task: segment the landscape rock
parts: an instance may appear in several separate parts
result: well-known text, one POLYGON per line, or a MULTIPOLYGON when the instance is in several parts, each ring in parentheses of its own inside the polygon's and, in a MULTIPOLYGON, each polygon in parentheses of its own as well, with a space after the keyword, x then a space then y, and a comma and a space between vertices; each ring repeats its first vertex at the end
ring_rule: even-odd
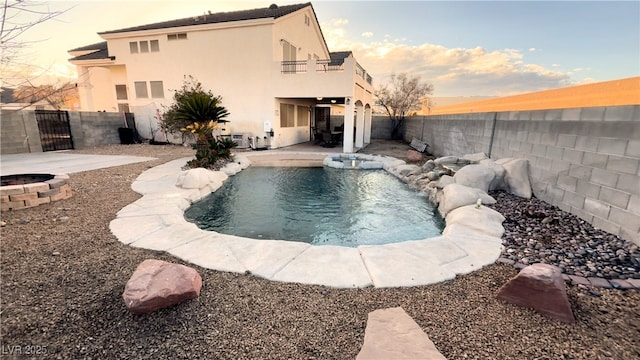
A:
POLYGON ((496 164, 493 160, 489 159, 484 159, 479 162, 480 165, 486 166, 492 169, 495 173, 495 177, 489 185, 489 191, 500 190, 508 190, 508 186, 505 182, 506 171, 502 165, 496 164))
POLYGON ((455 183, 455 181, 453 177, 448 175, 444 175, 436 182, 435 186, 440 189, 442 189, 448 185, 455 183))
POLYGON ((469 187, 455 183, 443 188, 441 197, 439 203, 438 210, 444 218, 450 211, 462 206, 476 204, 479 198, 483 204, 493 204, 497 201, 485 192, 479 189, 469 187))
POLYGON ((503 166, 506 172, 505 181, 508 186, 508 191, 513 194, 527 199, 531 199, 532 193, 528 171, 528 160, 524 159, 505 158, 503 159, 496 160, 495 163, 503 166))
POLYGON ((202 284, 202 280, 198 272, 191 268, 186 266, 153 259, 147 259, 140 264, 126 284, 123 297, 126 306, 131 312, 140 314, 153 312, 153 311, 175 305, 187 300, 196 299, 199 295, 202 284))
POLYGON ((381 309, 369 313, 368 318, 363 345, 356 359, 360 360, 371 359, 416 359, 447 360, 437 349, 433 343, 416 322, 400 307, 395 308, 381 309))
POLYGON ((444 157, 440 157, 434 160, 435 163, 439 165, 448 164, 455 164, 458 162, 459 158, 456 156, 442 156, 444 157))
POLYGON ((415 150, 407 150, 407 161, 412 162, 422 162, 424 158, 424 155, 421 153, 415 150))
POLYGON ((453 177, 456 183, 462 185, 482 190, 485 192, 489 191, 489 186, 496 176, 495 172, 489 167, 483 165, 471 164, 463 167, 455 173, 453 177))
POLYGON ((186 189, 202 189, 211 184, 220 184, 229 177, 225 173, 212 171, 204 168, 193 168, 195 169, 190 169, 180 174, 176 183, 176 186, 186 189))
POLYGON ((434 171, 429 171, 426 175, 427 179, 429 179, 431 181, 435 181, 439 179, 439 175, 434 171))
POLYGON ((502 214, 490 208, 484 206, 466 205, 455 209, 449 212, 446 217, 446 222, 447 226, 443 232, 444 235, 448 235, 451 227, 456 224, 477 230, 479 232, 491 236, 499 238, 503 236, 504 230, 502 224, 505 218, 502 214))
POLYGON ((431 159, 427 161, 422 165, 423 171, 425 171, 427 172, 432 170, 435 169, 436 165, 436 163, 432 160, 431 159))
POLYGON ((397 174, 404 177, 421 173, 422 171, 421 167, 419 166, 408 164, 403 164, 405 165, 401 165, 396 168, 397 174))
POLYGON ((242 170, 243 170, 243 166, 240 164, 233 162, 231 163, 227 163, 221 170, 221 172, 225 173, 226 175, 231 176, 236 174, 242 170))
POLYGON ((497 298, 512 304, 532 309, 541 314, 561 321, 567 323, 574 323, 575 319, 567 296, 564 282, 561 271, 558 267, 551 265, 541 263, 537 263, 526 267, 521 270, 518 275, 511 279, 498 290, 497 298))
POLYGON ((471 162, 472 163, 479 163, 481 160, 488 159, 488 158, 485 153, 479 152, 481 153, 467 154, 462 157, 462 158, 471 162))

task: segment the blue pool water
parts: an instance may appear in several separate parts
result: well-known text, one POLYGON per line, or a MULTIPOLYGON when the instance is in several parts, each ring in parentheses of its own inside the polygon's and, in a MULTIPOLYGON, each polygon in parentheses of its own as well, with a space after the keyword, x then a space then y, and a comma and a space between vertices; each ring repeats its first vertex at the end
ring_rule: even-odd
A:
POLYGON ((204 229, 226 234, 257 239, 274 239, 306 242, 316 245, 337 245, 346 246, 373 245, 423 239, 441 235, 444 225, 434 206, 422 195, 383 170, 344 170, 328 168, 307 168, 249 167, 226 181, 222 187, 186 210, 184 218, 204 229))

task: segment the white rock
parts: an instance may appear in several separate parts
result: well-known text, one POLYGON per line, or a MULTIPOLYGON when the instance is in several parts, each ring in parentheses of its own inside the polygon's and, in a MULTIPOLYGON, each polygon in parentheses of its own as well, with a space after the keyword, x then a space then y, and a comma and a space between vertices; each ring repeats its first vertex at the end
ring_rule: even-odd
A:
POLYGON ((481 160, 488 159, 488 158, 485 153, 479 152, 481 153, 467 154, 462 157, 462 158, 471 162, 472 163, 479 163, 481 160))
POLYGON ((443 189, 438 209, 441 215, 444 217, 451 211, 459 207, 469 205, 476 204, 479 198, 483 204, 493 204, 497 201, 480 189, 473 188, 458 184, 450 184, 443 189))
POLYGON ((442 156, 444 157, 440 157, 434 160, 435 163, 440 165, 443 164, 454 164, 458 162, 459 158, 456 156, 442 156))
POLYGON ((512 194, 528 199, 532 197, 532 191, 528 171, 528 160, 524 159, 505 158, 496 161, 496 163, 503 166, 506 172, 505 181, 508 186, 508 191, 512 194))
POLYGON ((486 193, 489 189, 489 186, 496 176, 494 170, 487 166, 474 164, 465 166, 458 170, 454 176, 455 182, 458 184, 482 190, 486 193))
POLYGON ((409 164, 405 164, 397 167, 396 170, 398 174, 405 177, 407 176, 420 174, 422 172, 422 168, 420 166, 409 164))
POLYGON ((456 182, 452 176, 447 175, 443 175, 442 177, 435 182, 435 186, 440 189, 442 189, 448 185, 452 184, 456 182))
POLYGON ((508 190, 508 186, 505 181, 506 171, 503 166, 496 163, 490 159, 484 159, 479 162, 479 164, 489 167, 493 170, 496 175, 494 179, 489 185, 489 191, 498 190, 508 190))
POLYGON ((209 176, 212 171, 204 168, 195 168, 186 171, 179 175, 176 186, 186 189, 200 189, 206 186, 210 181, 209 176))

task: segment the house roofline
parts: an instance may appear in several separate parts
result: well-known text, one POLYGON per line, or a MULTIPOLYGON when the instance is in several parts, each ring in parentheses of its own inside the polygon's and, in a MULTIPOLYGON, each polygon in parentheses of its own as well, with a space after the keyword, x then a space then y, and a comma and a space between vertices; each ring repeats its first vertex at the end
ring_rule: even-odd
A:
POLYGON ((267 8, 262 8, 205 14, 191 17, 149 24, 120 29, 101 32, 97 35, 107 35, 121 33, 125 33, 149 30, 153 30, 175 28, 198 25, 213 24, 232 23, 238 21, 264 19, 276 19, 302 9, 312 4, 308 3, 278 6, 273 5, 267 8))

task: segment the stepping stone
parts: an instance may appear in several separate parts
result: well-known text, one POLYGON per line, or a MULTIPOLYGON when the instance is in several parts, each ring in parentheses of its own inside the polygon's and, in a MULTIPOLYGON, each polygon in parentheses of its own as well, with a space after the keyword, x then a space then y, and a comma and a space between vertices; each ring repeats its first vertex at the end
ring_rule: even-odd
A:
POLYGON ((516 305, 532 309, 541 314, 561 321, 567 323, 574 323, 575 321, 566 292, 565 285, 560 268, 551 265, 540 263, 536 263, 522 269, 518 274, 499 289, 497 294, 497 298, 516 305))
POLYGON ((446 359, 437 349, 433 343, 414 320, 400 307, 394 308, 382 309, 369 313, 365 334, 364 343, 359 353, 356 358, 357 360, 374 359, 424 359, 439 360, 446 359))

